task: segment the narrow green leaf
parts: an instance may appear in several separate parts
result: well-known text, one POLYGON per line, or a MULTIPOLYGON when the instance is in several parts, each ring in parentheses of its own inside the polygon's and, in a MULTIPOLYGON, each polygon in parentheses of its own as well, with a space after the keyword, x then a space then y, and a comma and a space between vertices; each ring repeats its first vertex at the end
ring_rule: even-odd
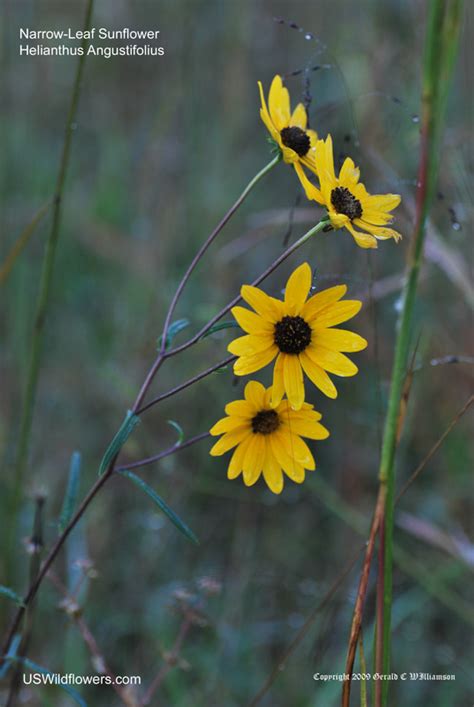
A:
POLYGON ((181 426, 176 421, 172 420, 167 420, 167 423, 173 427, 177 432, 178 434, 178 438, 177 445, 181 445, 184 439, 184 432, 181 426))
POLYGON ((131 411, 129 410, 122 424, 105 453, 100 464, 99 471, 99 477, 106 471, 114 457, 117 455, 127 440, 133 430, 140 420, 140 418, 131 411))
POLYGON ((202 335, 201 340, 216 332, 229 328, 240 328, 239 324, 235 321, 227 321, 218 323, 213 326, 207 331, 202 335))
POLYGON ((55 682, 54 678, 56 674, 49 670, 39 665, 27 658, 18 657, 16 660, 20 662, 34 672, 38 672, 51 677, 51 681, 44 680, 43 686, 55 685, 63 690, 81 707, 88 707, 86 702, 79 693, 68 685, 60 682, 55 682))
POLYGON ((78 495, 81 466, 81 455, 78 451, 74 451, 71 457, 68 482, 67 488, 63 503, 61 514, 58 523, 59 532, 62 532, 67 525, 73 513, 76 503, 78 495))
MULTIPOLYGON (((185 318, 172 322, 168 329, 166 338, 166 342, 165 349, 167 349, 171 344, 176 335, 181 331, 186 328, 190 325, 190 321, 185 318)), ((160 336, 158 340, 158 349, 161 349, 162 341, 162 336, 160 336)))
POLYGON ((153 489, 140 478, 132 472, 127 470, 119 472, 119 473, 128 478, 133 482, 150 497, 175 526, 179 530, 189 539, 196 544, 200 544, 196 536, 193 532, 176 514, 153 489))
POLYGON ((24 607, 24 604, 23 600, 15 591, 8 587, 0 585, 0 595, 7 597, 13 601, 19 606, 24 607))

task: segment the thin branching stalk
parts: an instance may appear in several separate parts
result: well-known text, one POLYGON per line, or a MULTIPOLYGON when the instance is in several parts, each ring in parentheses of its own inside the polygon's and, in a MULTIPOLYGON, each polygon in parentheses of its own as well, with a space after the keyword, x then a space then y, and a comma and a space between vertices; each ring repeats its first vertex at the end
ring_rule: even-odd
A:
POLYGON ((165 357, 167 339, 172 317, 180 297, 192 273, 210 246, 233 215, 242 204, 253 189, 260 181, 281 159, 281 154, 279 153, 261 170, 256 174, 233 205, 224 216, 200 248, 192 260, 178 286, 169 307, 166 315, 161 338, 161 346, 157 357, 137 397, 132 409, 135 413, 139 409, 148 389, 161 365, 165 357))
MULTIPOLYGON (((19 607, 14 617, 2 649, 2 656, 0 662, 4 661, 13 638, 18 630, 26 608, 35 597, 49 569, 54 562, 65 541, 100 490, 113 475, 115 471, 129 469, 133 465, 125 465, 116 469, 117 455, 111 460, 103 474, 98 478, 61 534, 57 539, 46 558, 35 580, 31 585, 23 601, 23 605, 19 607)), ((327 227, 328 223, 327 216, 307 232, 281 254, 252 284, 258 284, 271 274, 278 266, 315 234, 327 227)), ((239 295, 215 317, 192 339, 179 350, 185 350, 195 343, 227 312, 240 300, 239 295)), ((182 444, 178 444, 149 460, 142 460, 136 464, 141 466, 173 453, 207 437, 209 433, 203 433, 182 444)), ((156 373, 158 356, 146 377, 135 403, 136 409, 138 409, 139 398, 143 399, 153 379, 152 370, 156 373)), ((161 361, 168 355, 166 351, 162 356, 161 361)), ((200 375, 196 377, 194 382, 201 379, 200 375)), ((178 386, 175 392, 179 392, 182 388, 178 386)), ((175 348, 174 354, 179 351, 175 348)), ((208 370, 208 374, 213 371, 208 370)))
MULTIPOLYGON (((45 325, 54 271, 56 253, 60 234, 61 208, 69 162, 72 139, 75 129, 76 117, 87 51, 88 40, 83 38, 82 45, 83 52, 78 61, 76 73, 66 120, 63 145, 54 195, 51 227, 44 252, 34 324, 30 347, 30 356, 23 401, 18 444, 15 465, 15 472, 11 506, 10 504, 12 522, 7 524, 10 529, 10 537, 7 547, 7 552, 12 554, 16 528, 16 519, 22 495, 24 473, 28 457, 32 425, 41 361, 45 325)), ((84 31, 90 30, 94 0, 88 0, 85 14, 84 31)))

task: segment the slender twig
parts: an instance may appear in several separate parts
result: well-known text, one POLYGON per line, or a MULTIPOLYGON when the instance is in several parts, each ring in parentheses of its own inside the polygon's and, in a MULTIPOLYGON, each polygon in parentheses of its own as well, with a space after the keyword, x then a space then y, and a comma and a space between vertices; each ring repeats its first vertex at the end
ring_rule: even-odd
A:
POLYGON ((136 701, 132 700, 127 691, 116 683, 116 676, 109 666, 104 657, 94 636, 82 614, 81 608, 76 603, 75 597, 71 596, 67 589, 56 574, 49 572, 48 578, 70 607, 70 611, 66 605, 65 610, 67 615, 76 626, 88 648, 97 670, 109 677, 111 681, 111 685, 117 694, 127 707, 136 707, 136 701))
POLYGON ((158 689, 166 676, 176 664, 179 657, 179 653, 185 638, 191 627, 192 623, 189 619, 185 617, 182 622, 173 646, 171 652, 165 657, 166 661, 164 665, 160 669, 158 673, 148 688, 141 701, 140 705, 146 706, 149 705, 155 693, 158 689))
POLYGON ((432 447, 427 454, 414 471, 396 497, 395 503, 397 503, 411 485, 423 470, 427 464, 436 453, 452 430, 457 424, 461 418, 467 411, 474 401, 474 395, 471 396, 455 416, 441 436, 432 447))
POLYGON ((187 388, 197 382, 201 380, 216 371, 232 363, 236 358, 235 356, 231 356, 208 368, 201 373, 189 379, 183 383, 159 395, 137 410, 136 414, 140 415, 147 410, 155 405, 187 388))
MULTIPOLYGON (((325 217, 314 226, 289 247, 258 277, 250 284, 253 286, 257 286, 279 267, 286 259, 314 235, 328 226, 329 217, 325 217)), ((227 305, 222 309, 203 327, 190 339, 179 346, 166 352, 164 357, 169 358, 185 350, 196 343, 226 314, 237 304, 241 301, 242 297, 238 295, 227 305)))
MULTIPOLYGON (((79 58, 69 107, 66 120, 64 139, 54 196, 51 229, 45 246, 34 325, 30 347, 30 357, 22 406, 22 414, 15 466, 15 474, 10 511, 12 521, 9 525, 10 531, 7 548, 8 557, 12 550, 16 528, 16 518, 21 500, 24 474, 28 456, 30 439, 43 344, 44 329, 53 277, 56 252, 60 234, 61 208, 69 160, 72 138, 74 132, 82 79, 89 40, 84 38, 82 42, 82 54, 79 58)), ((91 24, 93 0, 88 0, 85 14, 84 29, 86 37, 91 24)))
POLYGON ((208 432, 204 432, 193 437, 184 442, 176 444, 151 457, 142 459, 128 464, 124 464, 116 467, 115 472, 120 472, 152 464, 183 449, 187 448, 204 439, 208 438, 211 434, 208 432))
POLYGON ((177 288, 167 312, 161 338, 161 344, 159 352, 144 382, 132 407, 132 411, 136 413, 139 409, 152 382, 163 361, 167 356, 166 352, 169 326, 170 327, 171 319, 180 296, 192 273, 209 247, 229 220, 241 205, 252 190, 264 175, 265 175, 282 159, 279 153, 275 158, 260 171, 249 183, 240 196, 208 237, 204 243, 199 249, 187 269, 177 288))
POLYGON ((33 218, 27 226, 23 230, 16 240, 0 268, 0 286, 2 286, 6 281, 16 261, 23 250, 39 224, 47 213, 52 203, 52 199, 48 199, 43 205, 35 214, 33 218))

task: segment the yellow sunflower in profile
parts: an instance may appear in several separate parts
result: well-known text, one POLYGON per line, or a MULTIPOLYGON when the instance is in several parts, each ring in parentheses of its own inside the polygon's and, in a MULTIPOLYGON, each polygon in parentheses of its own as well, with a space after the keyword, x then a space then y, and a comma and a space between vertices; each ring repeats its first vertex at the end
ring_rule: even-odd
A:
POLYGON ((231 312, 246 334, 229 343, 228 350, 238 357, 234 365, 235 375, 248 375, 264 367, 276 358, 273 376, 271 407, 277 407, 285 393, 292 408, 297 411, 302 408, 305 396, 303 373, 326 395, 331 398, 337 397, 337 391, 327 372, 346 377, 355 375, 358 371, 354 363, 341 352, 357 352, 367 347, 367 341, 354 332, 332 328, 353 317, 361 309, 361 302, 354 300, 341 300, 348 288, 343 284, 319 292, 307 300, 312 281, 311 267, 305 262, 293 272, 286 285, 284 302, 269 296, 258 288, 246 285, 241 288, 241 297, 254 308, 255 313, 243 307, 234 307, 231 312))
POLYGON ((301 163, 311 169, 315 169, 315 147, 317 140, 317 133, 313 130, 307 129, 307 113, 303 104, 299 103, 292 113, 290 107, 290 99, 288 90, 284 85, 280 76, 276 75, 272 82, 268 97, 268 108, 264 96, 262 84, 258 82, 261 101, 260 115, 271 136, 281 150, 284 161, 289 164, 293 164, 298 174, 302 171, 301 163))
POLYGON ((391 211, 399 205, 401 197, 395 194, 370 195, 359 181, 360 171, 354 164, 352 159, 346 158, 339 172, 339 177, 335 177, 332 139, 329 134, 325 140, 318 140, 315 152, 315 172, 319 180, 320 188, 312 184, 302 169, 298 171, 298 175, 308 198, 324 205, 327 209, 333 229, 344 227, 348 229, 359 246, 363 248, 377 248, 377 239, 382 240, 393 238, 396 242, 401 238, 401 234, 386 226, 393 221, 391 211))
POLYGON ((245 400, 232 401, 224 408, 227 416, 218 421, 210 430, 211 435, 223 435, 212 447, 210 454, 217 457, 235 447, 227 472, 228 479, 234 479, 242 473, 245 485, 250 486, 256 483, 262 473, 265 481, 272 492, 279 495, 283 488, 283 472, 296 483, 303 483, 305 476, 305 470, 315 470, 315 462, 312 454, 302 437, 321 441, 329 436, 328 430, 320 424, 321 414, 314 410, 313 406, 305 403, 299 411, 294 411, 289 405, 287 400, 283 400, 275 407, 271 406, 272 390, 255 381, 249 381, 244 390, 245 400))

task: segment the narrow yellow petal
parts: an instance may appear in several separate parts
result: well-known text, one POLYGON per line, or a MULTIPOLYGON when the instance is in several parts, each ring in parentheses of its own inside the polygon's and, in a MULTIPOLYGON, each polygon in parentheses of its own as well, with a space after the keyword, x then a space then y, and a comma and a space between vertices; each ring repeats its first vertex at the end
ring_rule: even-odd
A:
POLYGON ((303 404, 305 391, 304 390, 303 373, 298 355, 292 354, 285 355, 283 372, 285 391, 292 408, 297 410, 300 409, 303 404))
POLYGON ((231 458, 227 472, 227 477, 230 479, 234 479, 239 476, 242 471, 243 460, 247 449, 248 444, 251 438, 250 434, 249 436, 237 446, 231 458))
POLYGON ((242 417, 231 416, 220 419, 210 430, 210 434, 214 436, 229 432, 235 429, 245 426, 249 427, 249 423, 247 419, 242 417))
POLYGON ((339 177, 339 182, 344 185, 350 188, 355 185, 358 181, 360 176, 360 169, 356 166, 351 158, 347 157, 344 162, 340 170, 339 177))
POLYGON ((289 315, 298 315, 303 307, 311 287, 312 279, 312 274, 311 269, 308 263, 304 263, 296 268, 289 278, 286 285, 285 292, 285 304, 289 315))
POLYGON ((270 88, 268 102, 269 110, 271 118, 277 129, 280 131, 289 125, 290 117, 290 102, 288 90, 283 85, 282 78, 278 75, 276 75, 273 80, 270 88))
POLYGON ((355 352, 363 350, 368 346, 367 342, 364 338, 357 334, 348 330, 328 328, 329 329, 320 329, 317 333, 313 334, 312 341, 315 345, 320 344, 325 347, 336 351, 347 352, 355 352))
POLYGON ((325 439, 329 436, 329 432, 321 423, 314 421, 305 421, 301 419, 290 419, 286 420, 283 424, 292 434, 316 440, 321 440, 325 439))
POLYGON ((286 355, 280 353, 277 358, 275 363, 273 375, 272 393, 271 404, 273 408, 278 406, 283 397, 285 388, 284 385, 284 378, 283 374, 284 366, 284 359, 286 355))
POLYGON ((378 239, 383 240, 393 238, 397 243, 403 236, 397 231, 391 228, 381 227, 371 227, 371 233, 378 239))
POLYGON ((273 454, 277 462, 291 479, 300 483, 305 479, 305 472, 304 467, 288 454, 282 440, 281 435, 273 434, 269 438, 273 454))
POLYGON ((240 306, 236 306, 231 309, 231 312, 241 328, 249 334, 271 333, 273 330, 272 324, 256 314, 240 306))
POLYGON ((311 470, 315 470, 315 462, 312 454, 306 442, 297 435, 285 432, 282 429, 279 433, 282 443, 290 457, 305 468, 311 470))
POLYGON ((262 435, 256 434, 252 434, 252 437, 249 442, 247 448, 243 461, 243 476, 245 485, 248 486, 255 484, 262 472, 265 455, 265 441, 262 435))
POLYGON ((263 469, 263 474, 266 484, 273 493, 280 494, 283 489, 284 482, 283 481, 283 475, 281 466, 276 459, 273 453, 269 439, 266 443, 266 454, 263 469))
POLYGON ((354 317, 360 310, 362 306, 362 302, 355 300, 342 300, 342 301, 331 304, 318 314, 313 323, 315 330, 318 330, 336 325, 354 317))
POLYGON ((325 202, 321 192, 315 185, 311 183, 306 174, 303 168, 299 162, 295 162, 294 167, 298 177, 305 192, 306 196, 309 200, 313 200, 320 204, 324 204, 325 202))
POLYGON ((364 207, 366 206, 371 209, 388 212, 393 210, 399 205, 401 201, 401 197, 396 194, 387 194, 383 195, 368 195, 364 200, 364 207))
POLYGON ((326 372, 319 366, 313 362, 306 352, 304 352, 299 356, 302 367, 305 373, 317 388, 318 388, 328 397, 333 399, 337 397, 337 391, 333 383, 326 372))
POLYGON ((224 434, 214 445, 209 452, 213 456, 220 456, 241 442, 250 435, 252 434, 251 429, 247 426, 224 434))
POLYGON ((264 292, 258 288, 244 284, 241 289, 241 296, 258 314, 272 323, 276 322, 283 316, 282 311, 282 302, 279 300, 269 296, 264 292))
POLYGON ((347 285, 338 285, 321 291, 312 296, 305 304, 301 312, 301 316, 308 322, 311 322, 320 313, 330 305, 341 299, 347 292, 347 285))
POLYGON ((274 359, 278 352, 277 346, 273 346, 266 350, 251 356, 243 356, 237 359, 237 360, 234 364, 234 373, 239 376, 248 375, 257 371, 269 364, 274 359))
POLYGON ((255 412, 254 406, 250 404, 245 400, 236 400, 228 403, 225 407, 225 411, 227 415, 241 417, 250 419, 255 412))
POLYGON ((264 95, 262 83, 259 80, 258 84, 261 102, 260 116, 265 125, 270 133, 274 140, 279 141, 279 133, 277 129, 274 125, 269 114, 264 95))
POLYGON ((266 392, 264 386, 260 382, 256 381, 250 381, 246 384, 244 392, 245 398, 252 406, 258 409, 263 409, 264 405, 265 397, 266 392))
POLYGON ((307 115, 306 110, 303 104, 299 103, 294 110, 291 116, 290 122, 290 126, 295 126, 300 128, 305 131, 307 123, 307 115))
POLYGON ((375 237, 367 233, 360 232, 353 228, 352 224, 348 221, 345 225, 352 235, 358 246, 365 249, 370 248, 377 248, 377 241, 375 237))
POLYGON ((262 352, 274 345, 274 339, 272 335, 268 334, 263 334, 261 335, 245 335, 236 339, 229 343, 227 350, 231 353, 238 356, 251 356, 262 352))
POLYGON ((358 370, 357 366, 346 356, 339 352, 325 348, 321 346, 310 345, 305 351, 312 361, 328 372, 343 377, 349 377, 357 374, 358 370))

